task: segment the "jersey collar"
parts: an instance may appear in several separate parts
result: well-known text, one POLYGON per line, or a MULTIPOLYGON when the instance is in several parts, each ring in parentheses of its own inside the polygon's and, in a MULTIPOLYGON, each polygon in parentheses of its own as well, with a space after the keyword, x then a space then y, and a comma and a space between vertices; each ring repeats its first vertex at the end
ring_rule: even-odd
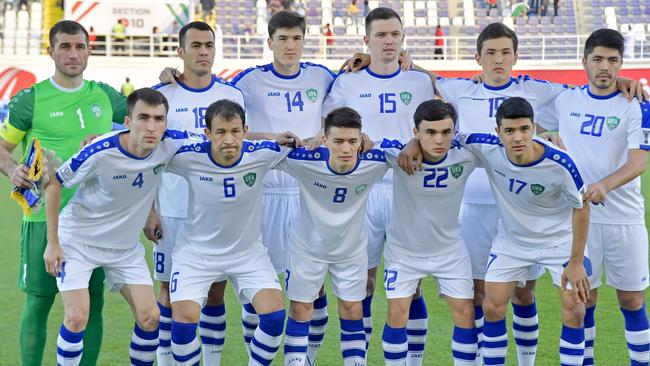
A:
POLYGON ((217 80, 216 76, 212 74, 212 78, 210 83, 207 87, 203 88, 192 88, 188 86, 179 80, 175 77, 177 84, 184 89, 191 92, 198 93, 204 92, 207 91, 212 88, 212 87, 217 80))
POLYGON ((357 159, 356 163, 353 168, 349 171, 344 173, 340 173, 333 170, 330 165, 329 162, 329 158, 330 154, 329 153, 329 149, 325 149, 325 155, 324 159, 326 163, 326 165, 329 171, 336 175, 348 175, 354 172, 358 167, 361 161, 361 156, 358 156, 357 159))
POLYGON ((600 95, 596 95, 591 92, 590 89, 589 84, 588 86, 587 84, 585 89, 590 97, 594 99, 601 100, 611 99, 621 93, 619 90, 616 91, 610 94, 602 96, 600 95))
POLYGON ((367 66, 363 69, 370 75, 376 78, 383 79, 388 79, 397 76, 401 71, 400 67, 398 67, 396 72, 389 74, 379 74, 375 73, 371 70, 369 66, 367 66))
POLYGON ((299 65, 299 67, 298 72, 292 75, 285 75, 281 74, 274 69, 273 63, 270 63, 269 66, 270 71, 277 77, 283 79, 294 79, 300 76, 303 66, 302 61, 299 65))
POLYGON ((485 83, 483 83, 484 88, 494 91, 503 90, 509 87, 515 80, 513 77, 510 77, 508 82, 505 84, 501 86, 498 86, 494 87, 489 85, 485 83))
POLYGON ((86 81, 84 80, 83 80, 81 85, 75 88, 66 88, 60 85, 55 81, 53 77, 50 77, 50 81, 53 86, 57 89, 63 92, 71 93, 76 92, 80 90, 86 85, 86 81))
POLYGON ((543 145, 544 147, 544 151, 540 158, 532 162, 525 164, 517 164, 509 159, 506 152, 505 153, 505 149, 503 150, 505 155, 506 155, 507 160, 513 165, 519 167, 530 167, 538 164, 544 160, 547 156, 549 152, 549 146, 546 144, 541 142, 534 139, 533 138, 533 143, 538 143, 543 145))
POLYGON ((229 165, 225 166, 218 163, 213 157, 211 150, 211 145, 212 145, 211 141, 206 141, 206 147, 208 156, 213 163, 217 166, 221 168, 231 168, 237 166, 241 161, 243 157, 244 151, 244 144, 242 145, 242 149, 241 149, 239 158, 233 163, 229 165))

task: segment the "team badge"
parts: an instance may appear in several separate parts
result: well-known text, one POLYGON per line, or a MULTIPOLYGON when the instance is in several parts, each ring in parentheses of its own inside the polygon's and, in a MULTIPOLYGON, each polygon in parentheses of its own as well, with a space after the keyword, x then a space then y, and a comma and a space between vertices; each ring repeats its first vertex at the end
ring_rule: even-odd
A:
POLYGON ((243 177, 243 178, 246 185, 250 187, 251 187, 255 184, 256 178, 256 173, 252 172, 247 174, 243 177))
POLYGON ((361 184, 355 188, 355 191, 357 195, 361 194, 367 188, 367 184, 361 184))
POLYGON ((536 195, 540 195, 545 189, 545 187, 539 184, 532 184, 531 187, 531 191, 536 195))
POLYGON ((410 104, 410 103, 412 99, 412 94, 409 92, 404 91, 406 92, 400 92, 400 97, 403 103, 406 105, 410 104))
POLYGON ((456 164, 450 167, 450 169, 451 175, 456 179, 458 179, 462 174, 464 169, 462 165, 460 164, 456 164))
POLYGON ((311 102, 316 102, 316 101, 318 97, 318 91, 315 89, 311 88, 306 91, 307 98, 308 97, 311 102))
POLYGON ((620 119, 618 117, 612 116, 611 117, 607 117, 606 122, 606 124, 609 130, 611 131, 615 129, 619 124, 620 123, 620 119))
POLYGON ((164 169, 165 165, 166 164, 161 164, 159 165, 155 167, 154 167, 153 171, 155 175, 159 174, 164 169))
POLYGON ((96 104, 92 104, 94 105, 91 105, 91 110, 94 114, 96 118, 100 118, 102 114, 102 110, 100 106, 101 105, 96 104))

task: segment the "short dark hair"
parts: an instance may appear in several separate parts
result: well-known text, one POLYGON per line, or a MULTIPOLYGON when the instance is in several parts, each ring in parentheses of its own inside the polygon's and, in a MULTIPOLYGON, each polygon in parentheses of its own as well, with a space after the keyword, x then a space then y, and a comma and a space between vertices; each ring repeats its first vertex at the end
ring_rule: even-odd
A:
POLYGON ((457 119, 457 114, 453 105, 442 100, 433 99, 422 102, 417 108, 414 114, 414 119, 415 127, 419 129, 419 127, 422 121, 439 121, 447 118, 451 118, 455 126, 457 119))
POLYGON ((169 105, 167 100, 165 96, 160 92, 154 89, 150 88, 141 88, 136 90, 127 97, 127 115, 132 117, 132 113, 135 106, 138 100, 140 100, 149 105, 154 106, 163 105, 165 108, 165 113, 166 115, 169 109, 169 105))
POLYGON ((212 124, 212 120, 216 117, 220 117, 225 120, 228 121, 232 120, 236 118, 240 118, 244 126, 246 121, 245 116, 245 112, 241 105, 232 101, 226 99, 222 99, 212 103, 208 108, 205 115, 205 119, 206 127, 211 131, 212 124))
POLYGON ((58 33, 62 33, 70 35, 74 35, 80 33, 84 33, 87 46, 89 43, 89 35, 87 31, 80 23, 70 20, 63 20, 58 22, 50 29, 49 33, 49 37, 50 47, 54 47, 56 42, 56 36, 58 33))
POLYGON ((500 126, 503 119, 509 119, 528 118, 533 124, 534 120, 534 113, 533 109, 531 105, 526 99, 519 97, 514 97, 506 99, 498 108, 496 115, 496 120, 497 126, 500 126))
POLYGON ((294 12, 284 10, 286 11, 280 11, 274 14, 270 19, 268 25, 268 30, 269 38, 272 38, 275 33, 278 29, 284 29, 300 28, 304 37, 306 30, 306 25, 305 18, 301 16, 294 12))
POLYGON ((179 44, 180 48, 184 48, 185 42, 185 38, 186 34, 189 29, 195 29, 201 31, 210 31, 215 38, 214 31, 210 25, 204 22, 200 21, 195 21, 187 24, 182 27, 179 32, 179 44))
POLYGON ((368 13, 365 19, 365 27, 366 35, 368 36, 370 35, 372 22, 379 20, 386 20, 396 18, 402 25, 402 21, 398 13, 392 9, 387 7, 377 7, 368 13))
POLYGON ((481 31, 478 37, 477 42, 477 52, 480 56, 482 49, 483 43, 487 40, 502 38, 507 38, 511 39, 513 46, 513 52, 517 53, 518 45, 518 39, 516 33, 511 29, 502 23, 491 23, 481 31))
POLYGON ((342 107, 333 110, 329 112, 325 118, 324 125, 324 134, 327 136, 329 132, 332 127, 345 128, 353 128, 361 130, 362 126, 361 121, 361 116, 354 109, 347 107, 342 107))
POLYGON ((624 53, 624 37, 618 31, 604 28, 605 29, 600 29, 593 32, 591 34, 587 39, 585 43, 584 53, 584 57, 587 58, 590 53, 592 53, 595 48, 600 46, 601 47, 610 48, 619 51, 621 57, 624 53))

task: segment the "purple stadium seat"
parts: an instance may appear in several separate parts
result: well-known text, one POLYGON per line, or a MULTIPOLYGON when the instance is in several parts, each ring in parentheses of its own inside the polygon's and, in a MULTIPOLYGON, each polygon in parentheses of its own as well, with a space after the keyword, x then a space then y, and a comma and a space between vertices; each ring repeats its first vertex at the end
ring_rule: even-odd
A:
POLYGON ((526 23, 526 19, 523 17, 518 17, 516 20, 516 25, 521 26, 525 25, 526 23))
POLYGON ((529 25, 536 24, 534 25, 538 24, 538 17, 533 15, 530 15, 527 22, 529 25))

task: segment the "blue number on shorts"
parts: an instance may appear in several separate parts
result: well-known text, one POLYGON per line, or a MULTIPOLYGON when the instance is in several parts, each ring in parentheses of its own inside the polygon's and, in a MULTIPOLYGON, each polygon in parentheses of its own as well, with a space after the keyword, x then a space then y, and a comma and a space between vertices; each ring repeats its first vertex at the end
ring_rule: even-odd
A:
POLYGON ((489 259, 490 258, 488 263, 486 269, 487 270, 497 257, 497 255, 495 254, 490 253, 489 255, 489 259))
POLYGON ((224 197, 234 197, 236 196, 236 192, 235 188, 234 179, 233 177, 227 177, 229 178, 224 178, 223 181, 224 197))
POLYGON ((593 136, 598 137, 602 136, 602 133, 605 120, 605 116, 597 116, 590 114, 584 114, 588 119, 582 122, 580 133, 585 135, 589 135, 593 136))
POLYGON ((136 177, 132 184, 133 187, 137 186, 138 188, 142 188, 143 182, 143 174, 141 171, 136 177))
POLYGON ((341 187, 335 189, 335 194, 333 198, 333 202, 336 203, 343 203, 345 200, 347 192, 347 188, 341 187))
POLYGON ((449 171, 448 173, 448 168, 434 168, 432 169, 424 169, 424 171, 432 173, 424 176, 423 181, 423 187, 430 188, 445 188, 448 186, 444 183, 448 177, 449 171), (434 183, 430 182, 435 179, 434 183))
POLYGON ((379 95, 380 105, 380 113, 396 113, 396 106, 397 104, 395 99, 396 95, 395 93, 383 93, 379 95))
POLYGON ((206 107, 195 107, 197 108, 193 108, 192 112, 193 112, 195 120, 195 128, 205 128, 206 126, 205 121, 205 117, 207 109, 206 107))
POLYGON ((291 273, 289 269, 285 269, 285 291, 287 291, 288 287, 288 285, 291 273))
POLYGON ((61 283, 65 282, 64 281, 65 275, 66 274, 65 270, 66 262, 64 261, 62 261, 61 266, 61 272, 60 270, 59 275, 61 283))
POLYGON ((384 276, 384 282, 386 291, 391 291, 395 290, 394 284, 396 280, 398 273, 396 270, 384 270, 385 275, 384 276))
POLYGON ((157 273, 164 273, 164 261, 165 257, 164 253, 160 252, 156 252, 155 265, 155 269, 157 273))
POLYGON ((303 111, 304 102, 302 100, 301 93, 299 90, 294 96, 292 100, 289 92, 285 93, 284 95, 286 100, 287 110, 288 112, 292 112, 292 107, 296 107, 299 108, 299 111, 303 111))
POLYGON ((510 178, 512 179, 509 179, 510 184, 509 185, 509 191, 512 192, 514 191, 515 194, 519 194, 521 191, 527 184, 526 182, 516 179, 510 178), (515 187, 515 182, 519 186, 515 187))
POLYGON ((170 293, 174 293, 176 291, 177 287, 177 277, 179 274, 179 272, 174 272, 171 277, 170 286, 170 293))

